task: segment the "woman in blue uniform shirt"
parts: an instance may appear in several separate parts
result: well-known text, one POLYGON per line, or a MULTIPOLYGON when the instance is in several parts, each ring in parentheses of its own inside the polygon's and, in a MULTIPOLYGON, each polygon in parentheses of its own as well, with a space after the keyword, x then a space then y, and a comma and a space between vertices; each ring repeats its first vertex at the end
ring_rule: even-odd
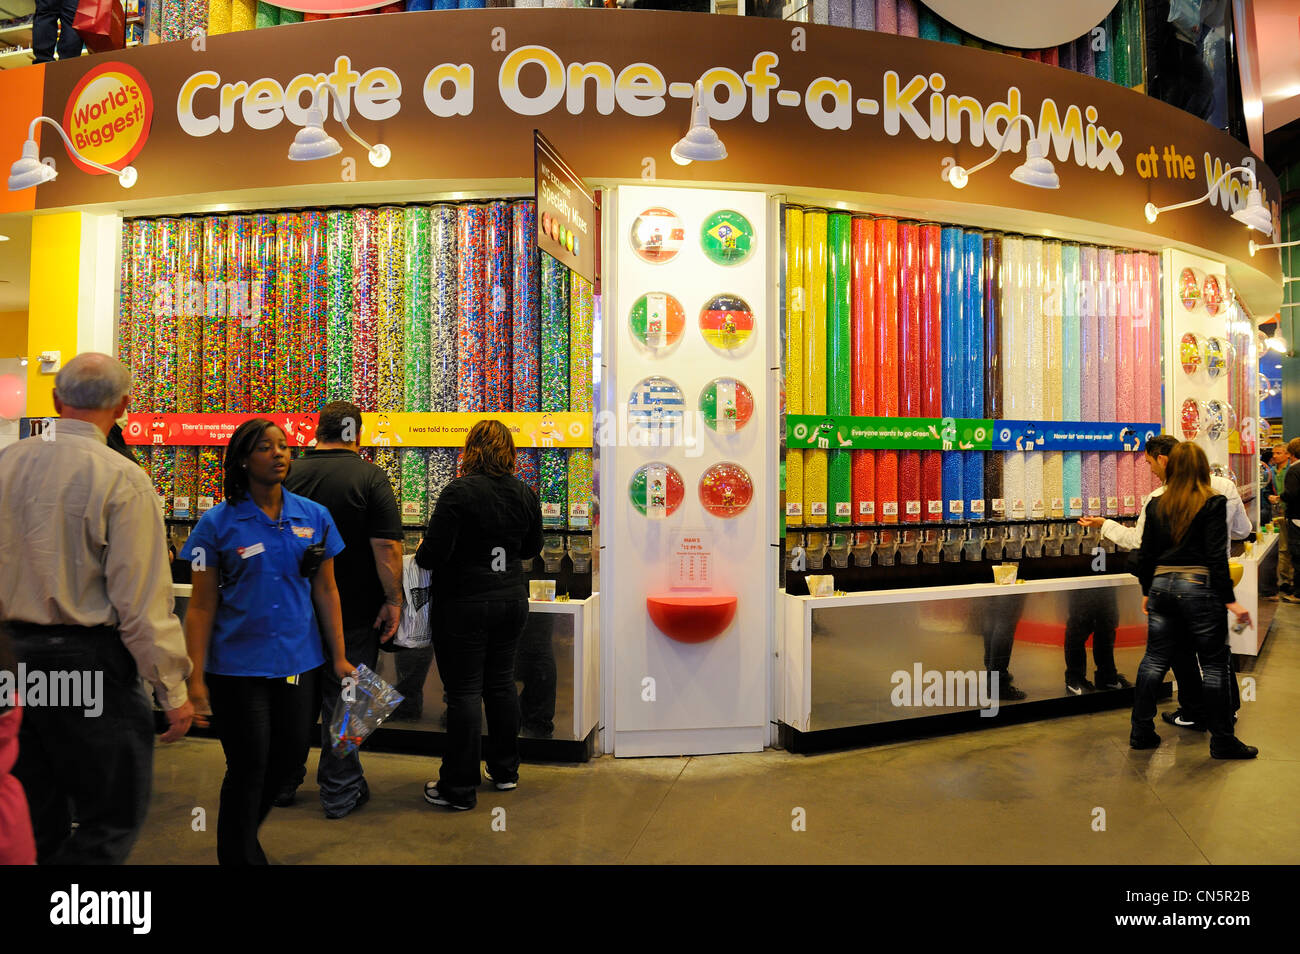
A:
POLYGON ((308 733, 325 646, 339 679, 356 671, 345 657, 339 598, 333 574, 333 557, 343 549, 341 537, 325 507, 283 489, 291 457, 285 433, 269 420, 255 419, 244 422, 231 438, 225 457, 224 501, 204 514, 190 535, 181 556, 193 567, 193 590, 185 621, 187 647, 194 667, 188 689, 197 713, 210 712, 228 762, 221 790, 217 835, 219 864, 267 864, 256 834, 285 778, 296 769, 308 733))

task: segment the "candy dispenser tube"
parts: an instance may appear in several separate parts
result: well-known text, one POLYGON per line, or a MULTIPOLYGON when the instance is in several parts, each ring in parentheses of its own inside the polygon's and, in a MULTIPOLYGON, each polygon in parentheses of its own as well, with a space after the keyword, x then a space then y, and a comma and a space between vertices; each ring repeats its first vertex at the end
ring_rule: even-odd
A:
MULTIPOLYGON (((942 278, 941 228, 934 224, 925 224, 920 227, 920 330, 921 392, 920 416, 932 418, 943 416, 942 278)), ((922 520, 935 521, 943 518, 945 507, 943 496, 943 455, 941 451, 928 450, 921 453, 921 480, 922 520)))
MULTIPOLYGON (((963 236, 963 292, 962 321, 965 340, 965 367, 963 375, 963 417, 981 418, 984 410, 984 381, 983 250, 983 234, 969 229, 963 236)), ((962 489, 967 519, 978 520, 985 518, 984 507, 985 493, 983 484, 984 470, 984 452, 969 450, 962 452, 963 461, 962 489)))
MULTIPOLYGON (((921 337, 921 238, 919 225, 913 222, 902 222, 899 228, 898 315, 899 340, 898 349, 898 414, 903 417, 913 418, 921 416, 922 394, 921 380, 923 348, 921 337)), ((917 451, 903 450, 898 453, 898 485, 900 521, 906 523, 922 522, 921 454, 917 451)))
MULTIPOLYGON (((943 417, 964 417, 967 364, 965 351, 967 339, 963 312, 965 301, 963 261, 964 239, 962 228, 946 227, 941 232, 942 314, 942 346, 943 350, 942 399, 943 417)), ((945 498, 943 517, 949 521, 964 520, 966 501, 969 496, 964 489, 965 466, 962 451, 944 451, 942 458, 942 482, 945 498)))
MULTIPOLYGON (((805 294, 804 285, 804 214, 802 209, 787 208, 785 212, 785 288, 786 298, 785 321, 785 409, 787 414, 798 415, 804 412, 804 379, 803 375, 805 294)), ((786 525, 792 527, 804 524, 804 458, 802 450, 787 447, 785 454, 785 473, 786 525)))
MULTIPOLYGON (((824 211, 806 211, 804 217, 804 391, 805 413, 823 415, 827 413, 827 315, 826 298, 828 222, 824 211)), ((829 506, 829 464, 827 451, 822 450, 807 450, 804 454, 804 524, 809 525, 826 525, 829 506)))
MULTIPOLYGON (((1082 385, 1081 325, 1079 291, 1079 246, 1065 243, 1061 248, 1062 354, 1062 416, 1064 420, 1078 421, 1083 420, 1081 407, 1082 385)), ((1083 513, 1082 474, 1082 454, 1076 450, 1063 453, 1062 487, 1066 517, 1080 517, 1083 513)))
MULTIPOLYGON (((997 420, 1003 417, 1001 362, 1002 336, 1002 235, 998 233, 985 233, 983 239, 983 288, 984 338, 985 344, 983 369, 985 402, 982 417, 997 420)), ((999 452, 987 452, 981 455, 984 461, 984 490, 986 501, 986 516, 991 519, 1000 519, 1005 516, 1003 489, 1003 473, 1004 455, 999 452)))
MULTIPOLYGON (((873 220, 875 235, 875 285, 873 293, 875 309, 876 393, 876 416, 895 417, 899 414, 898 390, 899 376, 897 320, 899 255, 897 219, 881 217, 873 220)), ((876 450, 876 522, 891 524, 899 523, 898 451, 894 450, 876 450)))
MULTIPOLYGON (((827 410, 828 415, 847 415, 852 414, 851 271, 852 221, 848 213, 832 213, 827 218, 827 341, 826 380, 827 410)), ((833 450, 828 453, 827 470, 828 522, 835 524, 853 523, 852 500, 852 459, 849 451, 833 450)))
MULTIPOLYGON (((875 310, 874 297, 875 285, 874 224, 870 218, 858 216, 852 220, 851 332, 851 413, 856 416, 872 416, 875 412, 875 310)), ((874 522, 876 515, 875 452, 869 451, 852 451, 852 509, 855 521, 862 523, 874 522)))

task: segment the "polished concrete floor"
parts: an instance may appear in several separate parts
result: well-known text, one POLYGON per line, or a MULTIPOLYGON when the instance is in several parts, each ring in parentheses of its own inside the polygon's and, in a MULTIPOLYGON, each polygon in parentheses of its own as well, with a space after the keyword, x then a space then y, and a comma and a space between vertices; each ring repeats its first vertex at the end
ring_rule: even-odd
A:
MULTIPOLYGON (((1294 803, 1300 788, 1300 606, 1281 606, 1263 654, 1240 677, 1248 682, 1237 734, 1262 750, 1256 762, 1211 761, 1206 736, 1157 724, 1165 742, 1155 751, 1134 752, 1127 747, 1128 713, 1116 711, 806 758, 778 751, 746 755, 628 760, 605 757, 586 765, 525 765, 515 792, 481 791, 477 810, 455 814, 424 804, 420 791, 437 766, 424 757, 370 754, 364 758, 373 800, 345 820, 325 820, 310 780, 295 806, 274 810, 260 833, 267 855, 280 864, 413 863, 865 863, 1268 864, 1300 862, 1300 815, 1294 803)), ((202 864, 215 862, 215 827, 223 758, 216 741, 187 740, 158 749, 151 814, 130 862, 138 864, 202 864), (206 809, 206 831, 193 831, 194 808, 206 809)))

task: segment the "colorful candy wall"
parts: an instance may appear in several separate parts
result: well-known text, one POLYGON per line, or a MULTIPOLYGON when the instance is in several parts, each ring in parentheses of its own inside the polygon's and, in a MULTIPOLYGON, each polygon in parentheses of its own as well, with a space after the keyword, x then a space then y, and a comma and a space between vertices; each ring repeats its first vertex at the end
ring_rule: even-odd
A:
MULTIPOLYGON (((784 210, 786 305, 786 413, 921 418, 983 418, 1030 421, 1161 421, 1160 261, 1156 255, 889 218, 789 207, 784 210)), ((786 526, 883 525, 941 521, 1061 519, 1085 515, 1135 515, 1141 498, 1156 485, 1140 456, 1132 453, 1028 450, 1007 452, 804 449, 786 452, 786 526), (837 478, 836 455, 845 455, 847 478, 837 478)))
MULTIPOLYGON (((535 249, 535 203, 533 201, 416 205, 127 220, 123 228, 117 351, 133 372, 133 413, 314 413, 330 400, 350 400, 367 412, 591 411, 594 405, 591 360, 595 304, 592 286, 535 249)), ((194 518, 221 499, 222 448, 152 447, 142 452, 169 518, 194 518)), ((548 526, 587 529, 592 511, 592 452, 549 450, 550 459, 527 449, 518 455, 518 475, 554 504, 548 526)), ((456 467, 457 451, 445 448, 374 449, 373 460, 387 472, 406 524, 424 525, 456 467)))

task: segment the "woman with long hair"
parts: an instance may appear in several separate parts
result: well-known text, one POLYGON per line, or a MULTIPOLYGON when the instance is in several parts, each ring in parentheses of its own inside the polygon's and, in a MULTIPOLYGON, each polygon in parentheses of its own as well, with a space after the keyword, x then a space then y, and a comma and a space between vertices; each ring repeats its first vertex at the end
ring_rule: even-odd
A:
POLYGON ((480 776, 480 754, 485 756, 488 778, 497 790, 515 789, 518 781, 520 708, 514 680, 516 647, 528 617, 528 588, 521 562, 539 554, 542 544, 540 503, 534 490, 514 476, 515 450, 512 435, 500 421, 481 420, 467 434, 460 475, 441 492, 427 533, 417 552, 416 563, 431 572, 432 619, 441 621, 432 632, 435 655, 448 700, 447 744, 438 779, 425 784, 425 799, 432 804, 465 811, 475 806, 480 776), (481 709, 486 709, 489 735, 486 753, 481 751, 481 709))
POLYGON ((1226 612, 1231 612, 1241 625, 1251 625, 1249 611, 1236 601, 1227 562, 1226 498, 1212 490, 1207 456, 1194 442, 1183 442, 1174 447, 1167 458, 1165 492, 1148 503, 1138 568, 1149 625, 1147 648, 1138 670, 1129 746, 1136 749, 1154 748, 1161 742, 1153 724, 1158 691, 1176 653, 1196 653, 1203 672, 1205 720, 1209 727, 1211 756, 1220 759, 1247 759, 1256 757, 1258 750, 1239 741, 1234 734, 1231 689, 1231 674, 1226 612))
POLYGON ((329 648, 334 672, 340 680, 356 671, 345 657, 340 605, 333 572, 333 559, 344 547, 329 512, 321 505, 283 489, 291 458, 285 433, 269 419, 252 419, 241 424, 230 440, 225 457, 224 501, 201 516, 180 555, 193 569, 193 592, 184 621, 188 651, 193 665, 188 691, 198 713, 210 712, 228 764, 221 790, 217 835, 219 864, 268 864, 257 834, 283 784, 300 764, 318 697, 315 687, 325 660, 322 645, 329 648))

